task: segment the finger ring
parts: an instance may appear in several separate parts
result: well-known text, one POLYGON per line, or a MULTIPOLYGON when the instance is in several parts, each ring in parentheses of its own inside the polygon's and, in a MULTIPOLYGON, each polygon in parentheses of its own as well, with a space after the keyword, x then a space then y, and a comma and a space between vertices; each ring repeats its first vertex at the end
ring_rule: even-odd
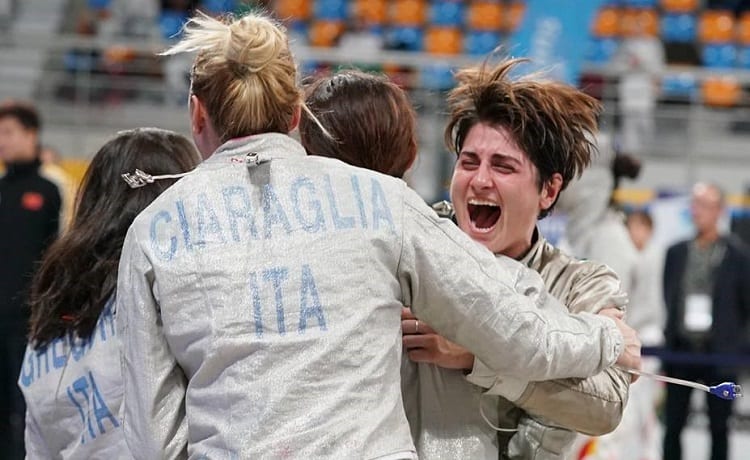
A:
POLYGON ((417 320, 415 320, 415 334, 418 334, 419 332, 419 321, 417 320))

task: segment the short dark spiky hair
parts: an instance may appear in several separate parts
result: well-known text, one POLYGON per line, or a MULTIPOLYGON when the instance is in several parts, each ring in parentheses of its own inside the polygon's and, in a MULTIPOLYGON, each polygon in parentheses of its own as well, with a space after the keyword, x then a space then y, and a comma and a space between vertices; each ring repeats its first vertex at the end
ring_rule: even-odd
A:
MULTIPOLYGON (((519 148, 524 152, 539 171, 538 183, 539 189, 556 173, 562 174, 563 189, 589 165, 596 148, 593 141, 601 108, 599 101, 572 86, 558 82, 528 78, 512 79, 510 73, 514 67, 527 59, 508 59, 491 68, 485 63, 479 66, 462 69, 456 75, 457 85, 448 95, 450 119, 444 133, 447 147, 456 154, 460 152, 470 129, 479 123, 506 128, 519 148)), ((557 201, 540 214, 539 218, 546 217, 557 201)))
POLYGON ((37 111, 32 105, 14 101, 0 104, 0 119, 7 118, 15 118, 26 130, 41 131, 41 121, 37 111))

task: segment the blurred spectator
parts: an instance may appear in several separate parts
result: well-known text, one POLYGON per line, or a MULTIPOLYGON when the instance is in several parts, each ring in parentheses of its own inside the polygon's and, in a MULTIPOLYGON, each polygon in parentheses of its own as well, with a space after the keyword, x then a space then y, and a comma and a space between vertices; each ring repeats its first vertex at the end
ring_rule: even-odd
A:
POLYGON ((22 395, 15 383, 20 370, 26 340, 25 336, 28 319, 27 299, 26 292, 36 264, 48 246, 58 234, 61 208, 61 192, 55 183, 44 177, 40 171, 39 141, 40 120, 35 108, 18 103, 8 103, 0 106, 0 158, 6 165, 6 174, 0 178, 0 253, 3 259, 0 265, 0 444, 7 459, 23 458, 23 436, 25 408, 22 395))
MULTIPOLYGON (((600 131, 596 140, 600 154, 588 170, 562 194, 557 207, 568 215, 562 246, 569 247, 577 257, 604 263, 614 270, 620 278, 623 291, 630 295, 626 313, 626 321, 631 324, 630 315, 634 301, 631 295, 638 282, 637 270, 639 258, 638 251, 629 234, 622 211, 614 205, 614 192, 619 186, 622 178, 635 179, 640 172, 641 164, 638 159, 630 155, 615 153, 610 136, 600 131)), ((647 447, 653 444, 646 435, 649 431, 657 428, 653 410, 642 410, 641 404, 627 403, 619 426, 610 434, 594 439, 580 435, 574 447, 574 452, 586 452, 587 460, 659 460, 649 452, 659 449, 647 447)), ((639 381, 631 385, 631 399, 636 386, 643 384, 639 381)))
POLYGON ((560 245, 579 258, 591 259, 606 264, 619 275, 624 292, 630 292, 633 285, 637 252, 625 226, 623 213, 613 205, 613 192, 619 185, 620 177, 636 178, 640 170, 639 160, 627 155, 615 155, 610 136, 605 133, 599 133, 596 141, 600 153, 590 168, 561 195, 557 208, 568 216, 565 233, 560 245))
MULTIPOLYGON (((680 242, 668 249, 664 270, 664 295, 667 308, 667 323, 665 331, 666 347, 674 351, 700 353, 736 353, 741 351, 744 341, 748 314, 750 309, 750 257, 747 246, 734 237, 720 235, 719 222, 725 209, 724 195, 721 189, 713 184, 699 183, 694 186, 692 194, 691 215, 696 233, 693 239, 680 242)), ((664 460, 678 460, 682 458, 680 437, 688 417, 692 388, 670 385, 666 389, 664 460)), ((724 460, 728 458, 728 420, 732 411, 732 402, 706 395, 711 435, 711 460, 724 460)), ((664 370, 671 376, 705 383, 709 385, 735 380, 737 371, 729 366, 717 365, 690 365, 665 363, 664 370)))
POLYGON ((663 271, 663 250, 652 243, 653 229, 653 221, 651 216, 646 210, 636 210, 627 215, 626 224, 631 238, 638 252, 638 260, 636 266, 634 281, 630 294, 630 306, 628 310, 627 322, 637 330, 644 346, 660 346, 663 342, 663 333, 665 314, 661 282, 661 275, 663 271))
POLYGON ((623 152, 641 155, 654 142, 654 114, 658 93, 659 78, 665 67, 665 53, 663 44, 659 38, 648 33, 643 23, 637 22, 632 36, 625 38, 613 60, 614 66, 621 72, 618 89, 618 97, 621 116, 621 148, 623 152))
POLYGON ((158 0, 112 0, 109 9, 109 18, 101 25, 100 34, 106 36, 138 37, 143 38, 158 38, 158 34, 157 19, 160 12, 160 4, 158 0))

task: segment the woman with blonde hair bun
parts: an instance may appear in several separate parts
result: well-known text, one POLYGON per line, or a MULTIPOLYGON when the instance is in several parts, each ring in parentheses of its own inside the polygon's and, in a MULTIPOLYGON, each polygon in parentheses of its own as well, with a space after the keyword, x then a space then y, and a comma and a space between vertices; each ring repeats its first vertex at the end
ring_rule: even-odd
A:
MULTIPOLYGON (((497 262, 490 252, 473 243, 448 221, 440 219, 403 181, 327 158, 307 156, 301 145, 286 134, 296 128, 303 106, 293 61, 283 29, 265 17, 253 14, 226 22, 199 15, 187 24, 184 39, 165 54, 196 51, 189 108, 192 134, 205 162, 181 179, 135 219, 124 244, 118 283, 117 325, 123 341, 124 435, 135 458, 327 458, 416 459, 400 395, 401 305, 410 305, 414 313, 442 334, 471 350, 496 372, 534 380, 591 375, 616 362, 638 365, 637 341, 620 321, 589 315, 569 316, 559 304, 541 305, 549 296, 524 297, 516 292, 540 293, 542 280, 525 278, 521 266, 497 262)), ((145 183, 160 179, 145 173, 139 176, 145 183)))

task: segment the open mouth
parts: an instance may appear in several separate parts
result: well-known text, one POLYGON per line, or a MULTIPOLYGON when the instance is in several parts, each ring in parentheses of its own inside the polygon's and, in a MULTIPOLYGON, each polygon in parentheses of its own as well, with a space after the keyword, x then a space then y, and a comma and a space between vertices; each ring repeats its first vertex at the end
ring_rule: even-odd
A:
POLYGON ((491 231, 497 223, 502 213, 501 207, 497 204, 489 201, 471 199, 468 204, 468 211, 470 220, 475 231, 482 233, 485 233, 491 231))

